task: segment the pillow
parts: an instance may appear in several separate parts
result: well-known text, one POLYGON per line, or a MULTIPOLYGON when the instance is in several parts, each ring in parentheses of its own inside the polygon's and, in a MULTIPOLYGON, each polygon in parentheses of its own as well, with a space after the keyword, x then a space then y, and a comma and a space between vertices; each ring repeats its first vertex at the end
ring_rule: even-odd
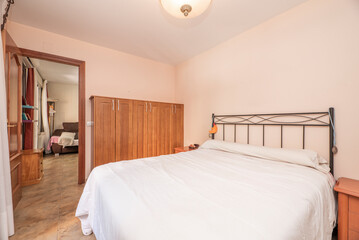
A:
POLYGON ((328 165, 328 161, 326 160, 315 152, 310 150, 294 149, 275 148, 258 146, 243 144, 226 142, 222 141, 214 140, 208 140, 199 148, 204 149, 211 149, 218 150, 250 156, 274 161, 278 161, 290 163, 314 168, 322 172, 329 173, 330 169, 328 165))

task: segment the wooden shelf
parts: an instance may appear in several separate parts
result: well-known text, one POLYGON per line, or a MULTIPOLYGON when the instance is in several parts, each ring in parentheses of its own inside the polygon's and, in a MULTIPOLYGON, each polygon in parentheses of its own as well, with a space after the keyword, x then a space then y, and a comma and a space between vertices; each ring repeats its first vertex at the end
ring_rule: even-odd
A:
POLYGON ((48 98, 47 101, 48 102, 56 102, 60 100, 58 99, 48 98))
POLYGON ((22 105, 22 108, 25 109, 29 109, 38 110, 38 108, 33 106, 27 105, 22 105))
POLYGON ((7 123, 7 126, 8 128, 17 127, 17 122, 9 122, 11 123, 7 123))
POLYGON ((39 121, 37 120, 22 120, 22 123, 33 123, 39 121))
POLYGON ((35 154, 43 153, 44 149, 45 148, 40 148, 42 149, 34 149, 22 150, 22 154, 24 155, 28 155, 35 154))

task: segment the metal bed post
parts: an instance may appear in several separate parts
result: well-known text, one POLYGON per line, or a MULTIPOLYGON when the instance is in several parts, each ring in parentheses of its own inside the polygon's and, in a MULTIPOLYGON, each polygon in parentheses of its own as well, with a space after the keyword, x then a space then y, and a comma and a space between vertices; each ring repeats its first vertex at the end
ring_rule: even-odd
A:
POLYGON ((329 125, 330 143, 330 150, 329 148, 330 154, 330 171, 334 176, 334 171, 333 173, 334 167, 334 153, 335 149, 334 142, 335 141, 334 136, 334 125, 335 121, 334 117, 334 109, 332 106, 330 109, 329 107, 330 126, 329 125))
MULTIPOLYGON (((215 122, 215 115, 216 114, 212 113, 212 128, 214 126, 215 122)), ((214 139, 215 139, 215 136, 213 132, 211 138, 214 139)))

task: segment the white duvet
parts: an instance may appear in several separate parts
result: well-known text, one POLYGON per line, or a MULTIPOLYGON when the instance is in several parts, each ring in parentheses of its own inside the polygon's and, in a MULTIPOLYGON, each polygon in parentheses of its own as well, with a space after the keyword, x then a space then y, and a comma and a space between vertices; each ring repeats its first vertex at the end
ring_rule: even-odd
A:
POLYGON ((331 175, 313 167, 284 162, 274 158, 269 160, 265 156, 255 157, 235 151, 236 145, 223 149, 223 143, 212 141, 201 149, 189 152, 150 158, 112 163, 95 168, 90 175, 77 208, 76 215, 81 221, 83 233, 87 235, 94 232, 97 239, 118 240, 230 240, 235 239, 294 240, 298 239, 330 240, 336 217, 333 189, 334 180, 331 175))

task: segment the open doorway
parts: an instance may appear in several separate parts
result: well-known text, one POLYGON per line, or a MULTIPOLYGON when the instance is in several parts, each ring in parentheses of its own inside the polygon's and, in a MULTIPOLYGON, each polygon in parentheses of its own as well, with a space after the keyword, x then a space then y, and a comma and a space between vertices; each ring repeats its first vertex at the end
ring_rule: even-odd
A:
MULTIPOLYGON (((75 216, 76 207, 84 186, 85 178, 85 62, 83 61, 50 54, 17 47, 15 43, 7 32, 3 31, 4 58, 5 62, 6 78, 7 111, 9 120, 8 124, 10 160, 10 169, 14 211, 15 233, 10 239, 33 239, 37 238, 54 239, 60 239, 68 233, 82 235, 79 221, 75 216), (39 141, 37 135, 33 135, 33 130, 34 123, 44 121, 39 116, 41 97, 39 100, 40 88, 33 80, 33 85, 24 89, 22 85, 27 85, 29 75, 35 78, 35 74, 23 74, 26 68, 33 70, 35 59, 75 66, 78 71, 78 162, 78 171, 71 166, 66 166, 60 174, 55 170, 45 172, 44 177, 39 177, 43 164, 42 158, 43 150, 36 148, 43 146, 39 141), (32 147, 24 150, 24 130, 29 130, 32 141, 32 147), (23 60, 30 61, 27 66, 23 66, 23 60), (31 94, 25 93, 27 89, 34 90, 31 94), (34 180, 25 183, 23 179, 34 180), (22 97, 28 96, 29 102, 22 97), (57 178, 53 178, 52 174, 57 174, 57 178), (76 170, 68 173, 68 169, 76 170), (37 90, 37 97, 34 96, 37 90), (71 179, 66 178, 71 175, 71 179), (70 181, 61 181, 66 179, 70 181)), ((40 124, 36 124, 40 129, 36 130, 41 133, 43 129, 40 124)), ((48 102, 46 100, 46 111, 48 102)))
POLYGON ((7 46, 8 51, 22 56, 26 58, 31 58, 69 65, 74 66, 78 68, 78 175, 78 184, 81 184, 85 182, 85 62, 81 60, 74 59, 47 53, 9 46, 7 46))
POLYGON ((78 150, 79 140, 78 136, 79 130, 78 112, 79 106, 79 67, 36 58, 22 57, 23 67, 23 91, 24 101, 30 97, 26 95, 26 92, 31 93, 31 105, 35 106, 28 115, 32 114, 33 124, 25 127, 32 127, 32 137, 24 130, 23 146, 29 149, 36 149, 44 152, 43 166, 43 173, 45 178, 54 178, 59 177, 55 173, 67 172, 59 180, 76 182, 78 178, 78 150), (32 91, 27 88, 30 87, 32 91))
MULTIPOLYGON (((43 177, 21 187, 20 199, 14 211, 15 235, 9 239, 34 239, 39 237, 49 239, 60 239, 69 235, 81 235, 78 219, 74 217, 77 204, 84 185, 78 185, 85 182, 85 62, 77 60, 35 51, 7 46, 7 52, 17 56, 19 64, 16 70, 23 79, 19 78, 19 85, 33 90, 32 95, 26 95, 26 89, 19 90, 19 96, 31 96, 32 102, 27 102, 26 97, 22 103, 23 109, 19 116, 28 119, 22 119, 22 126, 29 125, 33 134, 32 143, 29 153, 34 153, 42 156, 43 149, 49 153, 44 155, 43 163, 43 177), (68 143, 59 145, 59 140, 51 142, 51 137, 56 136, 61 137, 63 132, 73 133, 73 139, 68 143), (28 76, 32 76, 32 86, 27 87, 29 81, 28 76), (42 136, 48 132, 48 140, 42 136), (34 215, 37 220, 34 222, 34 215)), ((22 160, 25 171, 19 176, 23 179, 34 172, 34 165, 25 165, 26 150, 22 150, 22 160)), ((22 131, 20 140, 21 147, 25 147, 25 135, 22 131)), ((36 165, 37 169, 42 167, 36 165)))

